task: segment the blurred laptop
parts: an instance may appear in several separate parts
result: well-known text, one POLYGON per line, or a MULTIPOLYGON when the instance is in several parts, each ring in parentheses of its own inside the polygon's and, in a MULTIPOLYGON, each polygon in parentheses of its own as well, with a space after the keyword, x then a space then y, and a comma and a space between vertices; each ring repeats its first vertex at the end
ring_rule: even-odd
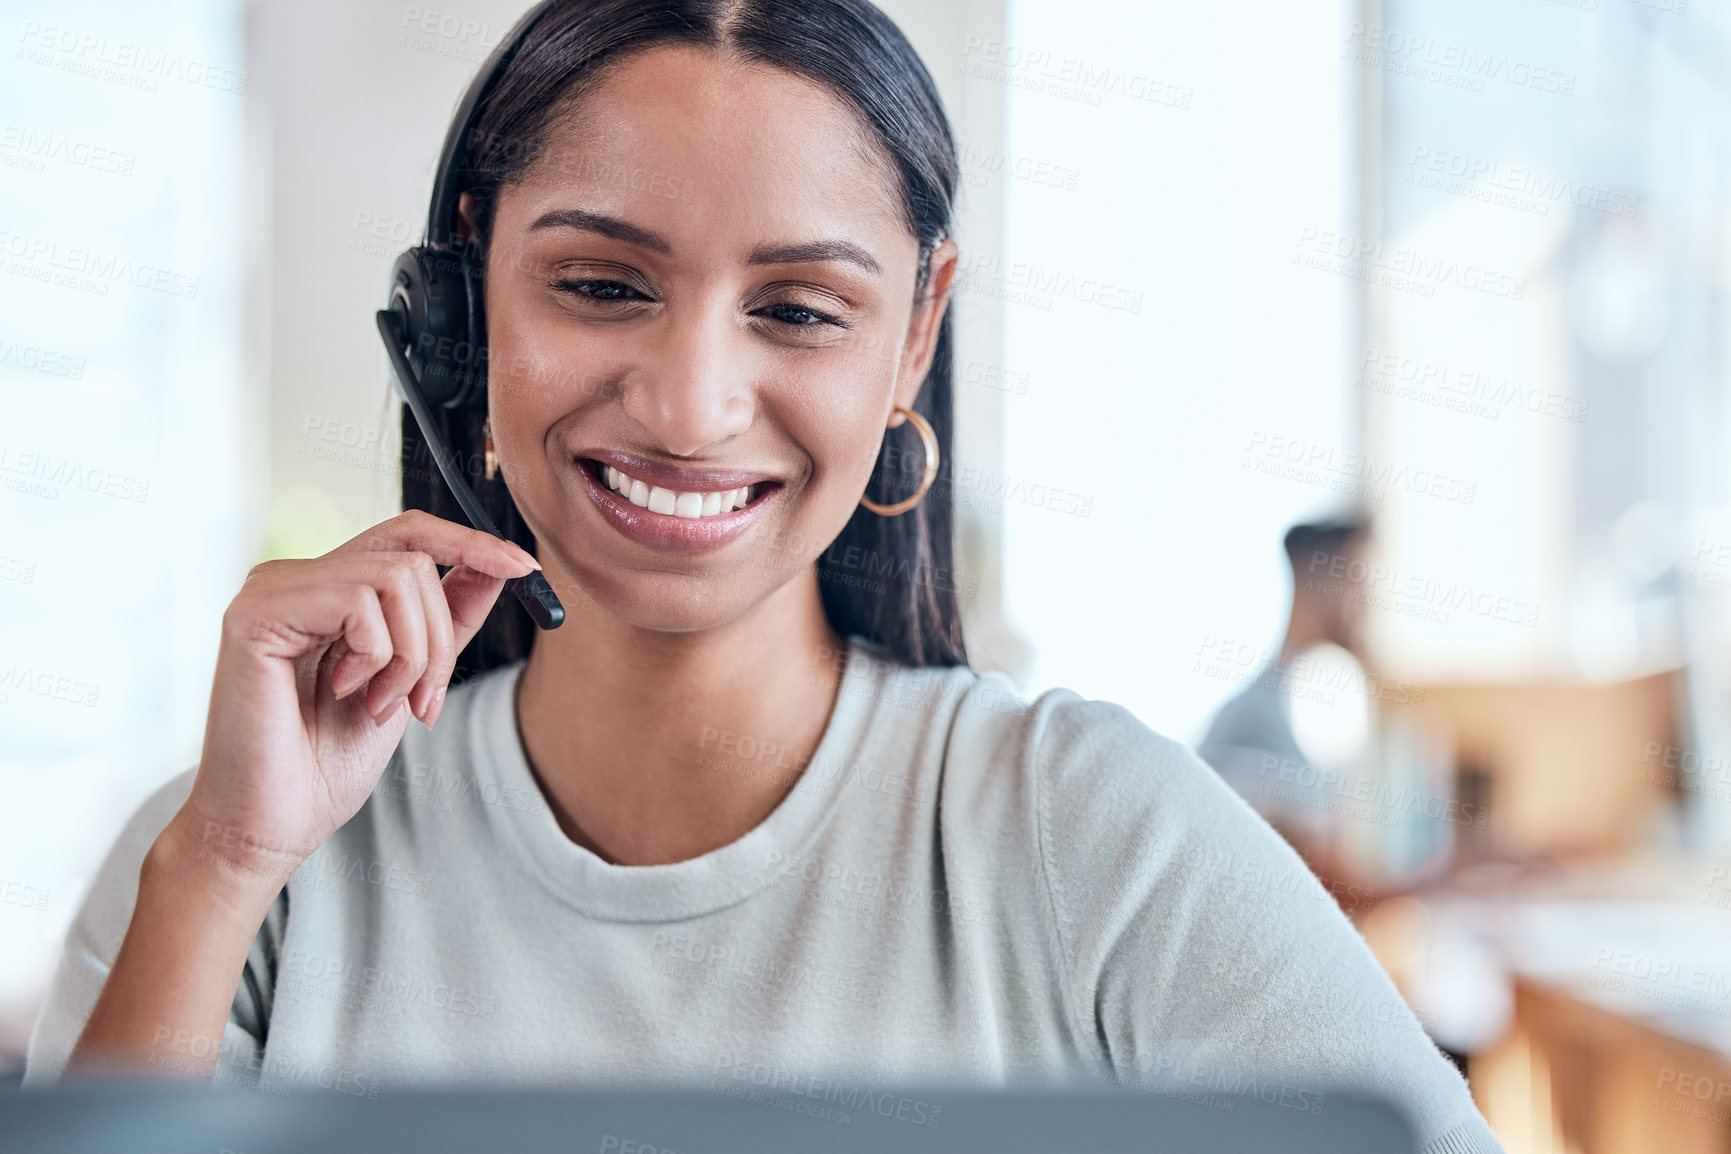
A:
POLYGON ((1146 1154, 1416 1154, 1415 1138, 1405 1116, 1390 1103, 1342 1093, 1310 1098, 1304 1106, 1243 1096, 1141 1092, 1113 1087, 949 1091, 914 1086, 837 1096, 748 1090, 520 1090, 452 1088, 380 1092, 373 1098, 326 1090, 281 1095, 246 1089, 160 1082, 107 1080, 64 1083, 45 1089, 0 1088, 0 1154, 147 1154, 323 1154, 327 1152, 577 1152, 597 1154, 1079 1154, 1134 1151, 1146 1154))

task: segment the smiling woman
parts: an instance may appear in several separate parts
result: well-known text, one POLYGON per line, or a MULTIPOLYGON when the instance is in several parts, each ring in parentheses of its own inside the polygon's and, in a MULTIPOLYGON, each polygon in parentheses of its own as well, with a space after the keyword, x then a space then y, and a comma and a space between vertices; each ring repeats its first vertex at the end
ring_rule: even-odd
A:
MULTIPOLYGON (((822 607, 839 637, 858 632, 915 666, 966 663, 954 584, 932 576, 952 573, 952 497, 942 480, 905 516, 883 518, 858 505, 859 489, 885 503, 909 497, 920 483, 921 447, 901 427, 900 405, 926 419, 947 468, 951 432, 950 323, 945 305, 956 249, 947 236, 958 177, 954 143, 933 84, 906 41, 877 12, 851 6, 736 6, 721 25, 716 5, 560 5, 540 19, 478 112, 461 160, 463 225, 486 259, 489 391, 494 398, 585 399, 624 407, 679 404, 668 392, 691 378, 705 417, 668 408, 665 421, 697 421, 690 453, 668 440, 626 462, 633 446, 616 442, 579 461, 606 494, 608 463, 643 483, 647 509, 658 486, 671 497, 754 479, 694 475, 721 462, 737 473, 747 454, 812 457, 783 478, 764 476, 755 497, 783 504, 754 535, 752 573, 776 584, 815 559, 822 607), (826 418, 820 449, 846 448, 849 461, 765 442, 780 428, 778 400, 798 393, 803 410, 826 418), (769 358, 779 387, 766 394, 705 372, 730 362, 745 380, 769 358), (673 334, 701 357, 668 376, 665 363, 632 361, 639 346, 665 358, 681 355, 673 334), (553 307, 565 325, 551 329, 518 308, 553 307), (833 418, 864 405, 870 424, 838 429, 833 418), (758 366, 726 355, 745 336, 758 366), (714 311, 716 293, 729 294, 730 319, 714 311), (753 423, 750 437, 736 437, 728 421, 753 423)), ((505 475, 479 493, 507 536, 541 555, 543 532, 514 476, 513 412, 490 414, 505 475)), ((503 599, 458 664, 467 676, 528 655, 532 626, 518 605, 503 599)), ((741 532, 747 523, 677 529, 602 501, 597 507, 625 533, 673 547, 741 532)), ((458 519, 452 496, 429 470, 405 468, 404 505, 458 519)), ((445 430, 462 460, 482 459, 489 412, 476 406, 450 413, 445 430)), ((598 557, 587 574, 548 571, 554 586, 593 593, 598 557)), ((404 413, 404 462, 426 460, 419 431, 404 413)))
POLYGON ((1055 688, 1030 701, 966 664, 948 571, 951 523, 935 467, 949 448, 948 298, 958 254, 948 232, 955 149, 929 77, 897 29, 864 0, 559 0, 525 23, 456 163, 453 229, 483 268, 486 391, 437 417, 460 455, 492 461, 480 490, 514 545, 452 523, 444 491, 405 482, 407 512, 322 557, 257 566, 229 608, 200 764, 156 792, 126 827, 80 913, 32 1045, 27 1081, 111 1064, 279 1088, 334 1070, 362 1088, 435 1080, 716 1081, 744 1069, 805 1086, 827 1078, 994 1082, 1085 1073, 1163 1093, 1255 1096, 1313 1113, 1338 1089, 1377 1093, 1406 1108, 1429 1154, 1496 1149, 1467 1093, 1333 902, 1286 844, 1189 751, 1114 706, 1055 688), (541 633, 499 591, 534 568, 589 605, 541 633), (926 456, 886 444, 911 419, 926 456))

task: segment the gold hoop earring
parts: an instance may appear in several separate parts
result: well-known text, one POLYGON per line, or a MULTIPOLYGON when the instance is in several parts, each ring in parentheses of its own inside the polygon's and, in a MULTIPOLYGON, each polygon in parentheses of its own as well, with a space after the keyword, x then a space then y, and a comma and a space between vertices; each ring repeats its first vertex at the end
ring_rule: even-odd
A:
POLYGON ((483 421, 484 453, 484 478, 489 481, 496 479, 499 467, 499 459, 492 438, 490 428, 490 417, 483 421))
POLYGON ((939 469, 939 447, 935 433, 928 421, 912 409, 897 406, 894 411, 903 414, 907 420, 912 421, 923 443, 925 455, 925 470, 918 490, 914 495, 888 506, 877 504, 862 495, 859 504, 880 516, 897 516, 917 506, 931 488, 939 469))

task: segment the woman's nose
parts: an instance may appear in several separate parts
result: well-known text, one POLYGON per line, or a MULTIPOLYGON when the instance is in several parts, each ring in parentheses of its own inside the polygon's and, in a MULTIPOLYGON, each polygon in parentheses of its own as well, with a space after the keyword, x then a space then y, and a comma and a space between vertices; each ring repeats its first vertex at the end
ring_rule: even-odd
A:
POLYGON ((749 335, 736 323, 730 306, 721 306, 672 312, 665 328, 654 334, 637 370, 626 377, 621 397, 625 412, 644 427, 672 455, 689 456, 750 426, 754 407, 749 335))

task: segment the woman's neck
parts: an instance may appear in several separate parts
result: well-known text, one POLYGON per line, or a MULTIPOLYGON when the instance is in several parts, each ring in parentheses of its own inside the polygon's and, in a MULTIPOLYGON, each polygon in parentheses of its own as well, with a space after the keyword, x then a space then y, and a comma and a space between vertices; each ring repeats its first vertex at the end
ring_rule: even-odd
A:
POLYGON ((530 765, 566 836, 609 862, 637 866, 685 861, 733 842, 763 822, 792 788, 826 728, 841 681, 838 655, 845 646, 824 615, 815 567, 738 619, 710 630, 670 633, 639 629, 596 607, 571 610, 561 628, 537 635, 517 689, 517 719, 530 765))

